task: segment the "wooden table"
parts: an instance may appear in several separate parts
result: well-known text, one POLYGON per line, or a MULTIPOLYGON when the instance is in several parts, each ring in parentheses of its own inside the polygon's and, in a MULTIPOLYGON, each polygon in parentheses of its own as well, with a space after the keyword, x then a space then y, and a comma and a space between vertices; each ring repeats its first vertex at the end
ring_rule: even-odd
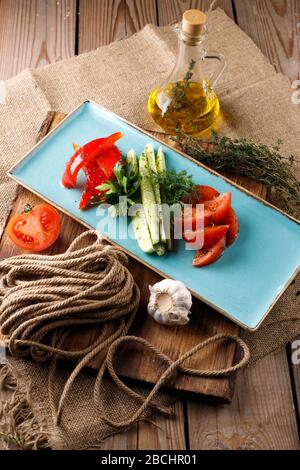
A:
MULTIPOLYGON (((148 423, 139 423, 128 432, 109 438, 103 445, 103 449, 201 449, 300 449, 299 437, 300 427, 300 366, 294 366, 291 361, 291 346, 268 357, 255 366, 239 375, 234 399, 231 405, 213 405, 185 400, 178 402, 174 405, 176 418, 154 417, 156 427, 148 423)), ((148 23, 164 25, 177 21, 183 11, 189 8, 208 9, 211 0, 11 0, 0 0, 0 80, 7 79, 27 67, 39 67, 87 51, 134 33, 148 23)), ((216 3, 245 30, 277 69, 289 76, 291 82, 300 78, 300 0, 220 0, 216 3)))

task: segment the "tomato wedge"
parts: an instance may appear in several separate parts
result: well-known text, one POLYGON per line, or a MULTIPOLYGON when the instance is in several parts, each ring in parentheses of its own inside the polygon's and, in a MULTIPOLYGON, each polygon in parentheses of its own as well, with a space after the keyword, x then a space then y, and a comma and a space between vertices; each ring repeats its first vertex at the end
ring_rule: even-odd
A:
POLYGON ((210 201, 204 202, 204 207, 207 212, 211 214, 211 222, 215 224, 219 224, 224 221, 228 213, 231 206, 231 194, 232 193, 228 192, 223 194, 210 201))
POLYGON ((199 228, 206 227, 211 224, 212 220, 211 219, 212 216, 211 211, 204 209, 199 211, 199 209, 188 207, 184 207, 183 211, 182 222, 182 228, 184 233, 187 230, 198 230, 199 228))
POLYGON ((18 247, 31 252, 39 252, 44 250, 51 246, 57 239, 60 233, 61 227, 61 222, 60 217, 55 208, 47 204, 40 204, 25 212, 13 216, 10 220, 7 227, 7 231, 10 238, 18 247))
MULTIPOLYGON (((229 225, 222 225, 218 226, 213 226, 205 227, 203 234, 203 248, 210 248, 223 238, 227 233, 229 229, 229 225)), ((183 235, 183 239, 188 243, 193 243, 197 240, 197 236, 202 234, 192 231, 186 231, 183 235)))
POLYGON ((191 204, 195 206, 197 204, 201 204, 207 201, 210 201, 216 197, 220 195, 220 193, 212 187, 203 185, 197 185, 193 188, 195 189, 195 194, 188 196, 183 199, 184 204, 191 204))
POLYGON ((229 231, 228 229, 226 240, 227 238, 227 246, 231 246, 236 240, 238 236, 239 232, 239 224, 237 216, 234 210, 234 209, 230 208, 226 217, 223 222, 229 225, 229 231))
POLYGON ((209 249, 204 248, 196 252, 193 262, 193 266, 198 267, 203 267, 211 264, 217 261, 222 255, 226 246, 226 236, 225 236, 209 249))

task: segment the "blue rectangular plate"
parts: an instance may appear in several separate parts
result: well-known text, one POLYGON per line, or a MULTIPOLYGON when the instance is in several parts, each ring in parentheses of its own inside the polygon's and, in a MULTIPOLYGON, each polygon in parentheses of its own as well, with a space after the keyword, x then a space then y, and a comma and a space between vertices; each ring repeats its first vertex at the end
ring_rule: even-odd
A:
MULTIPOLYGON (((212 186, 220 192, 232 191, 232 204, 237 214, 240 224, 240 233, 237 242, 229 248, 218 262, 210 266, 200 269, 192 267, 194 252, 184 250, 184 242, 179 242, 178 250, 163 257, 143 253, 134 239, 119 239, 117 235, 111 234, 110 240, 123 248, 126 252, 163 276, 183 281, 193 294, 244 328, 256 330, 299 271, 300 263, 300 222, 293 219, 214 172, 164 144, 168 168, 179 170, 185 170, 192 175, 195 183, 212 186)), ((9 171, 9 175, 19 183, 29 189, 88 227, 97 228, 100 221, 102 225, 109 216, 97 214, 97 207, 84 211, 77 209, 82 189, 66 190, 60 183, 66 162, 73 153, 72 143, 75 142, 81 145, 100 136, 105 136, 117 131, 123 132, 124 136, 117 144, 124 155, 130 148, 134 148, 139 155, 151 140, 157 149, 161 142, 96 104, 87 100, 72 113, 9 171)))

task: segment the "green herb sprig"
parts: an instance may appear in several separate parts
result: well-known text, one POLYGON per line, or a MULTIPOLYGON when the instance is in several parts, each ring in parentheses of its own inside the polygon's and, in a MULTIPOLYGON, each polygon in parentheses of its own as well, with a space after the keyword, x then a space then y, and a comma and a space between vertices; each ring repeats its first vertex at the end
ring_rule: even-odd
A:
POLYGON ((190 81, 195 73, 193 71, 196 64, 195 60, 191 60, 187 71, 182 81, 177 81, 174 86, 172 90, 172 95, 173 101, 171 105, 171 107, 174 111, 178 111, 182 109, 182 107, 187 105, 188 104, 188 100, 186 95, 186 91, 190 84, 190 81))
POLYGON ((171 206, 177 204, 181 204, 183 199, 187 196, 189 196, 195 192, 195 188, 192 180, 192 176, 187 174, 187 172, 185 171, 176 172, 176 171, 172 169, 170 170, 165 170, 159 173, 153 173, 153 177, 156 178, 159 184, 161 195, 161 199, 162 203, 171 206))
POLYGON ((274 203, 294 216, 299 217, 300 213, 300 182, 295 175, 294 170, 294 163, 297 161, 292 154, 288 159, 284 157, 279 153, 283 142, 279 139, 272 148, 265 145, 256 143, 252 140, 243 138, 239 139, 232 139, 228 137, 220 135, 215 131, 212 131, 210 140, 204 140, 192 137, 177 129, 177 134, 174 140, 182 150, 196 160, 221 173, 229 171, 240 176, 246 176, 256 181, 262 182, 270 191, 272 199, 274 203))
POLYGON ((122 163, 118 162, 115 166, 113 171, 115 178, 108 181, 97 187, 98 190, 105 191, 104 198, 106 203, 111 205, 114 208, 110 211, 111 215, 126 215, 128 206, 135 204, 133 197, 139 189, 141 182, 139 172, 137 167, 135 168, 130 164, 123 165, 122 163), (122 208, 119 203, 119 197, 126 197, 127 204, 125 208, 122 208))

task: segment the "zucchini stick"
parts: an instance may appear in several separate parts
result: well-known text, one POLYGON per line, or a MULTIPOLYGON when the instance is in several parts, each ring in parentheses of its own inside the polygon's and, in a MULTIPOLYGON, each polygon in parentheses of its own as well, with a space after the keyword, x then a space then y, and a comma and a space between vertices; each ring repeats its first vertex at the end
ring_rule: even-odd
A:
POLYGON ((147 222, 144 209, 142 208, 137 210, 136 214, 132 216, 132 225, 134 232, 135 237, 138 243, 140 248, 143 252, 151 254, 155 252, 152 242, 147 222))
MULTIPOLYGON (((174 234, 173 221, 171 220, 168 221, 169 226, 169 230, 168 230, 165 225, 164 230, 166 238, 166 242, 167 250, 169 251, 173 251, 174 247, 174 241, 173 236, 174 234)), ((160 146, 157 153, 156 159, 156 163, 157 173, 161 173, 167 170, 165 155, 163 151, 162 146, 160 146)), ((164 198, 163 194, 161 194, 162 203, 164 198)), ((163 219, 165 223, 166 221, 164 215, 163 211, 163 219)), ((168 217, 171 217, 171 214, 168 214, 168 217)))
POLYGON ((146 154, 142 154, 139 160, 139 167, 141 179, 141 193, 142 203, 144 207, 144 211, 153 245, 159 244, 160 240, 159 222, 158 207, 157 207, 155 194, 150 176, 150 172, 148 166, 146 154))
POLYGON ((145 153, 147 160, 150 177, 152 184, 158 210, 159 223, 160 241, 159 246, 155 247, 158 254, 162 256, 165 252, 165 248, 166 238, 163 217, 163 213, 161 205, 161 197, 159 184, 157 180, 153 176, 154 173, 157 173, 156 161, 153 146, 151 143, 145 146, 145 153))

